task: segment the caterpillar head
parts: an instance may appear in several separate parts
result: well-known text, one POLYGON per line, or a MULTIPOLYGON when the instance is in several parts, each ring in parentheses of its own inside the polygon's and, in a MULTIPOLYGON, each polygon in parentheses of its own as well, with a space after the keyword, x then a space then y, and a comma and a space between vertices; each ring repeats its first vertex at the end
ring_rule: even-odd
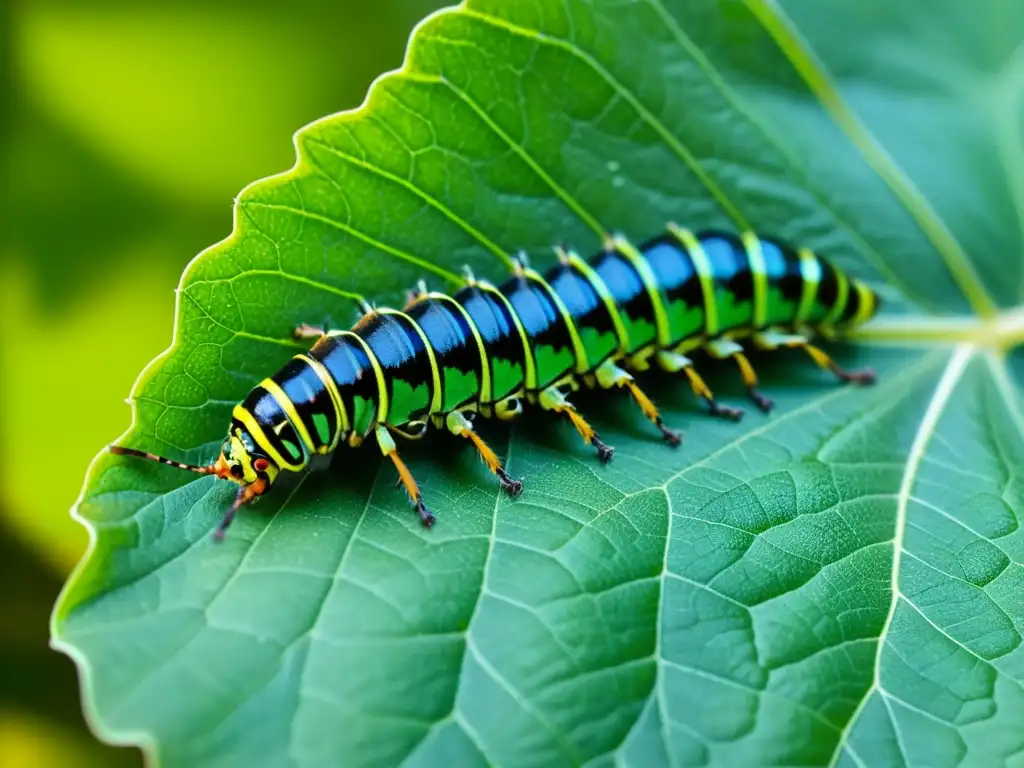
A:
POLYGON ((272 485, 279 473, 279 468, 265 453, 258 449, 251 435, 243 427, 235 426, 229 432, 221 447, 221 453, 214 465, 218 476, 232 481, 244 487, 263 486, 256 494, 259 495, 272 485))
POLYGON ((235 501, 225 514, 215 533, 215 538, 220 540, 240 507, 264 494, 271 486, 279 474, 279 467, 267 456, 258 449, 252 437, 244 427, 234 425, 222 445, 218 458, 210 465, 193 465, 168 459, 151 453, 118 446, 110 446, 110 452, 119 455, 129 455, 165 464, 204 475, 212 474, 240 485, 235 501))

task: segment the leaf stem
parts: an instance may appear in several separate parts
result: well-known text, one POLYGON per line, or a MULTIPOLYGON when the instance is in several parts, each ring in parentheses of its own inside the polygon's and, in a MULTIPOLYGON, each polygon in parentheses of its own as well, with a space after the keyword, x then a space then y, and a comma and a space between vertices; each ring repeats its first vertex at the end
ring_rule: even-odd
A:
POLYGON ((852 330, 847 336, 850 340, 890 343, 922 343, 946 345, 969 343, 977 347, 999 350, 1006 350, 1024 343, 1024 305, 989 317, 966 316, 944 317, 914 316, 902 316, 883 317, 861 328, 852 330))

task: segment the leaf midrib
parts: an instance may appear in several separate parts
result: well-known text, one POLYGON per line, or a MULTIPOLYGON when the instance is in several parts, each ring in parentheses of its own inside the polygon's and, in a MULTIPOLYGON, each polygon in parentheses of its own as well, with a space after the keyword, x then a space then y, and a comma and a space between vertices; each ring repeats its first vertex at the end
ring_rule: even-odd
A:
POLYGON ((975 267, 953 234, 922 192, 840 95, 826 67, 775 0, 742 0, 762 25, 823 107, 883 181, 887 184, 934 246, 974 311, 983 318, 998 313, 999 308, 985 287, 975 267))
POLYGON ((872 342, 884 344, 898 344, 922 347, 965 344, 1003 354, 1024 344, 1024 304, 987 317, 967 316, 899 315, 882 316, 863 326, 851 330, 845 336, 850 340, 860 342, 872 342))
MULTIPOLYGON (((961 245, 924 195, 841 97, 824 65, 801 36, 791 21, 774 0, 743 0, 822 106, 910 214, 940 255, 963 294, 977 314, 986 317, 997 314, 998 308, 961 245)), ((469 0, 464 0, 457 13, 526 38, 557 47, 582 61, 618 93, 659 136, 667 147, 688 167, 731 219, 742 229, 750 229, 750 224, 737 207, 711 177, 703 166, 682 143, 643 103, 591 54, 574 43, 468 7, 469 0)), ((584 222, 603 236, 603 228, 574 198, 545 175, 545 179, 584 222)), ((698 64, 723 96, 735 105, 735 100, 721 79, 710 74, 717 71, 700 55, 698 64)), ((666 19, 667 13, 657 0, 649 0, 670 33, 686 51, 690 49, 666 19)), ((468 104, 516 149, 517 145, 468 99, 468 104)), ((778 144, 757 120, 752 120, 768 141, 778 144)), ((440 78, 461 97, 467 97, 450 82, 440 78)), ((866 241, 851 226, 850 230, 863 245, 866 241)), ((750 120, 748 110, 736 108, 750 120)), ((891 279, 892 271, 887 266, 883 270, 891 279)), ((869 246, 868 250, 873 257, 877 253, 869 246)))
MULTIPOLYGON (((677 514, 672 511, 671 499, 667 491, 672 483, 687 472, 707 464, 715 458, 748 440, 776 427, 785 420, 799 417, 808 411, 820 409, 824 404, 848 395, 851 390, 847 388, 838 390, 818 398, 798 408, 788 411, 777 419, 766 422, 751 430, 714 452, 676 473, 659 486, 665 492, 669 502, 668 512, 669 516, 663 560, 663 569, 659 579, 661 585, 656 622, 656 643, 653 657, 658 667, 653 689, 647 698, 654 701, 658 709, 663 745, 671 763, 670 741, 667 736, 668 721, 663 676, 663 664, 673 665, 661 655, 664 600, 665 593, 664 580, 670 576, 676 576, 669 569, 669 555, 673 522, 677 514)), ((905 386, 905 382, 931 369, 933 364, 930 356, 926 356, 916 364, 887 381, 885 386, 899 390, 905 386)), ((643 718, 643 711, 624 738, 620 749, 628 743, 634 731, 643 718)), ((692 583, 724 598, 708 584, 692 583)), ((782 696, 796 708, 806 708, 802 703, 782 696)), ((741 685, 735 681, 715 676, 723 682, 734 685, 741 685)), ((704 669, 688 668, 690 672, 708 674, 704 669)), ((828 721, 829 728, 840 731, 836 725, 828 721)), ((759 695, 768 693, 758 690, 759 695)), ((750 606, 742 605, 749 610, 750 606)), ((841 737, 837 743, 843 742, 841 737)))
POLYGON ((892 541, 893 549, 890 605, 877 642, 872 682, 841 733, 828 768, 833 768, 844 751, 852 752, 851 757, 861 766, 861 762, 848 743, 849 735, 856 726, 863 709, 876 691, 883 691, 880 678, 884 648, 898 604, 903 595, 899 583, 900 568, 909 502, 917 475, 929 443, 937 428, 943 412, 968 364, 975 353, 975 349, 967 344, 957 348, 947 364, 916 432, 908 458, 898 494, 894 537, 892 541))
POLYGON ((705 54, 679 26, 660 0, 648 0, 685 52, 694 59, 726 101, 753 126, 757 128, 765 138, 785 160, 792 172, 803 181, 815 200, 835 218, 836 222, 844 228, 860 247, 861 251, 891 286, 897 286, 906 297, 922 308, 931 309, 930 302, 915 291, 914 286, 899 278, 882 256, 880 252, 821 192, 816 185, 811 184, 806 170, 799 165, 792 152, 752 109, 748 107, 705 54))
MULTIPOLYGON (((926 615, 918 605, 903 593, 899 581, 902 555, 907 554, 929 568, 933 566, 903 549, 909 503, 918 500, 912 495, 918 472, 925 458, 928 446, 954 393, 969 365, 980 354, 985 354, 987 367, 1020 433, 1024 437, 1024 418, 1005 369, 1005 361, 978 345, 960 344, 954 350, 937 385, 914 438, 898 496, 896 530, 893 541, 893 564, 890 608, 878 638, 872 681, 841 734, 829 765, 834 768, 845 751, 860 768, 865 765, 847 741, 874 692, 881 694, 896 735, 901 754, 905 758, 899 727, 891 708, 891 699, 895 698, 881 684, 882 657, 893 620, 900 600, 942 636, 986 666, 992 666, 993 659, 985 658, 953 637, 926 615)), ((931 718, 932 714, 921 710, 897 698, 900 704, 931 718)), ((1024 689, 1024 682, 1010 678, 1018 688, 1024 689)), ((941 511, 964 528, 968 526, 941 511)), ((981 540, 990 540, 968 528, 981 540)))

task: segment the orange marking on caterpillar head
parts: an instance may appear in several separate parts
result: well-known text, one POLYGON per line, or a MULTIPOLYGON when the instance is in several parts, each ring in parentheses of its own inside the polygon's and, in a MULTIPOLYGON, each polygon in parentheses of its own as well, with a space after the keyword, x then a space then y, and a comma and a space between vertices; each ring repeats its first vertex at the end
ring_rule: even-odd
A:
POLYGON ((234 480, 230 473, 230 467, 223 452, 222 452, 212 466, 214 474, 223 479, 234 480))

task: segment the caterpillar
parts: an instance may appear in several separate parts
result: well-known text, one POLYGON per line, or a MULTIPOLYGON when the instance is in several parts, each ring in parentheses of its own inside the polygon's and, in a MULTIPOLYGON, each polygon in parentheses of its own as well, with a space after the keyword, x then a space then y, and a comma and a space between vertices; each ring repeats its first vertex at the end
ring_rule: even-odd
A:
POLYGON ((363 306, 364 316, 349 330, 329 330, 305 324, 295 329, 295 338, 316 339, 314 346, 255 387, 232 411, 232 420, 218 457, 209 465, 187 464, 131 448, 111 446, 109 450, 228 480, 241 487, 214 533, 220 540, 241 507, 268 492, 282 472, 304 471, 314 455, 331 453, 343 444, 354 448, 373 435, 383 455, 391 461, 423 525, 435 523, 415 479, 399 455, 395 438, 420 438, 432 426, 468 440, 510 497, 522 492, 522 480, 513 479, 472 426, 475 416, 513 420, 527 404, 567 419, 605 463, 614 453, 568 398, 581 387, 626 391, 670 446, 680 445, 681 434, 667 426, 632 374, 653 367, 683 375, 712 415, 739 420, 743 410, 720 404, 687 356, 696 349, 736 363, 751 400, 766 413, 773 403, 758 390, 758 380, 740 340, 762 350, 799 348, 843 381, 866 384, 874 380, 873 370, 844 371, 811 340, 818 336, 830 339, 874 316, 881 302, 870 288, 811 251, 748 232, 690 231, 669 223, 667 231, 635 248, 624 236, 608 237, 601 251, 588 261, 566 248, 556 247, 557 263, 543 275, 531 268, 524 254, 515 259, 512 278, 497 287, 465 270, 465 285, 452 296, 428 290, 421 280, 403 310, 363 306))

